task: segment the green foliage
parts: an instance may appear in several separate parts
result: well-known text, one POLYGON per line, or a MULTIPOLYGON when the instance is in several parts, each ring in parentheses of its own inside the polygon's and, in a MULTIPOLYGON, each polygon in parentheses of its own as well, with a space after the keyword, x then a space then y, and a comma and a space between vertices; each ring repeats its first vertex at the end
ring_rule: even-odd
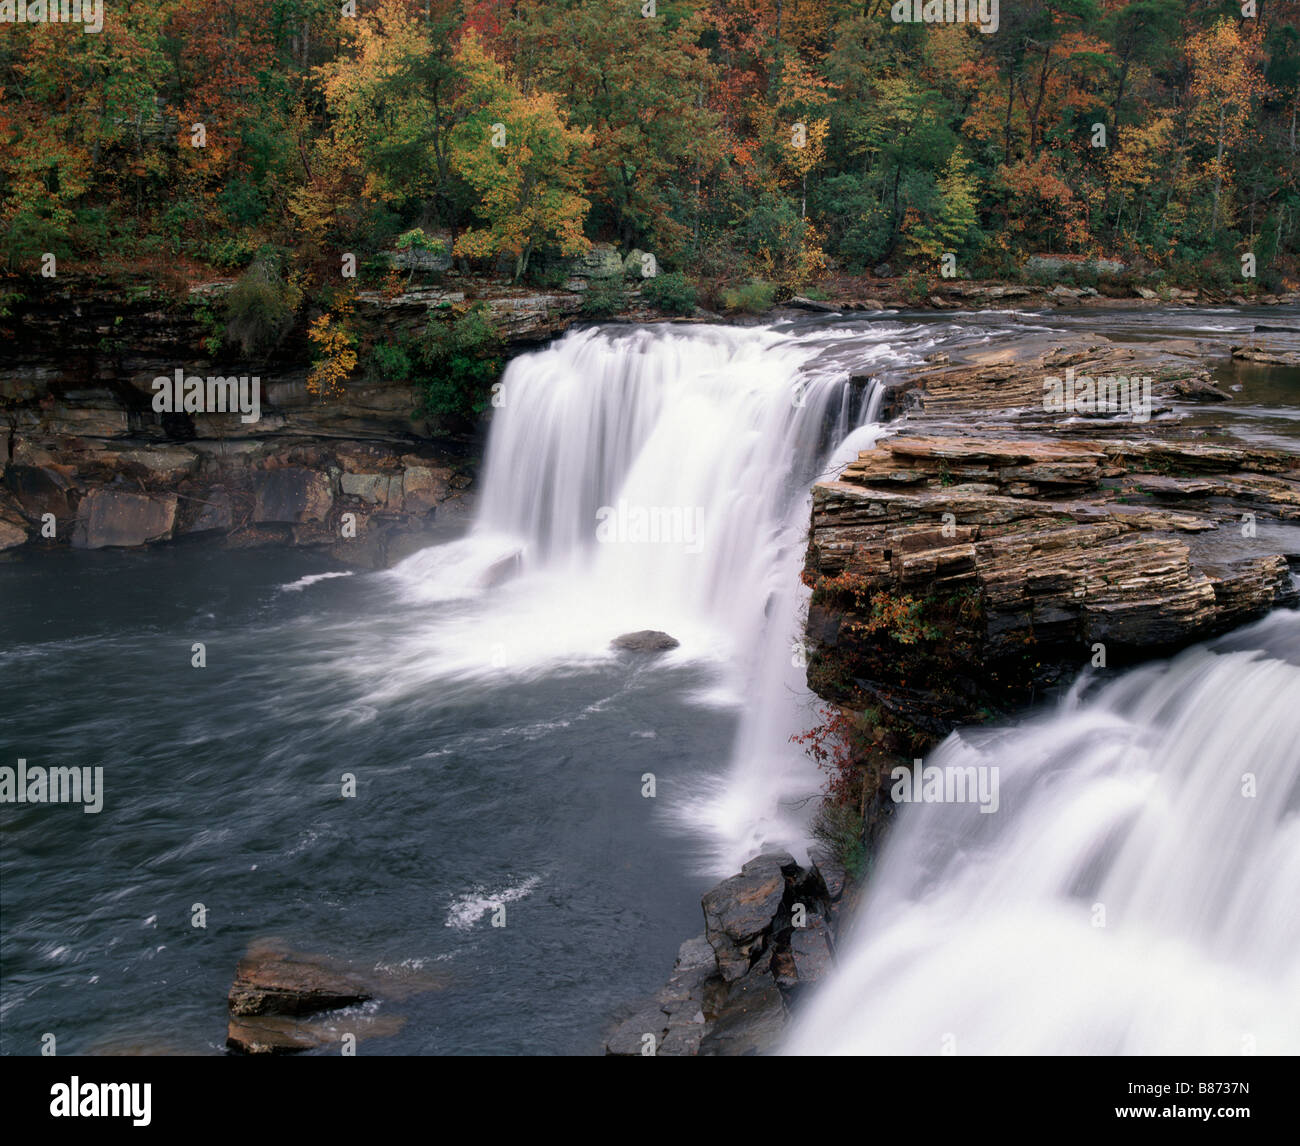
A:
POLYGON ((245 356, 263 353, 278 344, 292 325, 302 292, 281 278, 275 257, 261 254, 235 284, 226 298, 226 340, 237 345, 245 356))
POLYGON ((374 345, 370 351, 367 367, 368 376, 375 381, 406 381, 411 378, 413 366, 411 355, 405 342, 390 343, 382 342, 374 345))
POLYGON ((416 347, 418 375, 423 387, 423 410, 432 417, 449 416, 471 421, 487 409, 490 401, 490 387, 499 375, 503 345, 500 333, 492 322, 487 307, 481 302, 450 322, 432 319, 416 347))
POLYGON ((867 859, 867 850, 864 838, 865 827, 862 818, 855 808, 834 800, 825 800, 815 814, 810 826, 813 837, 825 846, 833 859, 841 865, 850 879, 859 880, 864 873, 867 859))
POLYGON ((641 289, 642 296, 649 304, 666 313, 681 315, 693 314, 697 304, 697 293, 695 287, 682 272, 671 272, 666 274, 660 274, 643 282, 641 289))
POLYGON ((588 289, 583 295, 580 310, 585 317, 593 319, 607 319, 623 311, 627 304, 627 296, 625 288, 621 280, 611 279, 599 279, 590 281, 588 289))
POLYGON ((247 237, 240 235, 233 235, 223 237, 206 244, 202 252, 203 257, 210 265, 223 270, 227 270, 247 267, 257 253, 257 246, 247 237))
POLYGON ((722 292, 722 304, 727 311, 755 314, 761 314, 771 309, 774 304, 776 291, 774 284, 760 280, 753 280, 748 283, 738 287, 726 289, 722 292))

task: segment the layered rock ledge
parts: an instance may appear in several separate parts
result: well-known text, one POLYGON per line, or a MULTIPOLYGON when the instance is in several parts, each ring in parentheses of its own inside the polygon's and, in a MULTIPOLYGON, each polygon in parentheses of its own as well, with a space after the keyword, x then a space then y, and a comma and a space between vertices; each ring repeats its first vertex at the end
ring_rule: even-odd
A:
POLYGON ((1025 359, 931 365, 896 383, 897 408, 907 411, 875 448, 863 452, 834 480, 816 485, 803 579, 812 591, 806 626, 809 686, 843 716, 869 787, 878 783, 886 765, 911 760, 956 727, 1010 714, 1085 667, 1106 668, 1164 654, 1298 601, 1291 567, 1300 566, 1300 457, 1183 421, 1191 403, 1230 401, 1188 348, 1172 341, 1158 347, 1056 346, 1025 359), (1069 366, 1091 377, 1144 374, 1154 379, 1152 419, 1045 412, 1044 380, 1069 366))

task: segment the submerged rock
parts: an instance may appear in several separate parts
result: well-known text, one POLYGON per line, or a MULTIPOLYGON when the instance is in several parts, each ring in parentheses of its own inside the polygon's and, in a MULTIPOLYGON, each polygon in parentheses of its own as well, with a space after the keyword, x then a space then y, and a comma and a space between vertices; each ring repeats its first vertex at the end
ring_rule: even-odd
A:
POLYGON ((650 652, 663 651, 678 647, 680 642, 668 634, 661 631, 642 630, 621 635, 611 640, 611 647, 619 649, 641 652, 650 652))
POLYGON ((238 965, 236 977, 228 995, 229 1022, 226 1041, 228 1049, 247 1054, 289 1054, 329 1047, 342 1048, 347 1037, 355 1040, 392 1035, 406 1022, 401 1015, 381 1013, 379 999, 398 999, 446 985, 440 976, 400 967, 364 973, 329 957, 295 952, 280 940, 258 940, 238 965))
POLYGON ((254 945, 238 965, 236 977, 228 996, 228 1007, 233 1016, 283 1015, 296 1016, 345 1007, 370 1000, 373 996, 355 975, 341 971, 323 957, 295 953, 278 944, 265 942, 254 945))

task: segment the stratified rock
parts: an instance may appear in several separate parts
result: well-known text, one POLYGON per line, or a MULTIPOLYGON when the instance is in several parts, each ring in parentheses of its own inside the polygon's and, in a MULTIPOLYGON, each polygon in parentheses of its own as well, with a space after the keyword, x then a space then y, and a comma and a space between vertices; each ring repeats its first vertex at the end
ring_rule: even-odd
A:
POLYGON ((652 652, 668 650, 679 646, 680 642, 668 634, 661 631, 642 630, 621 635, 611 640, 611 647, 619 649, 641 652, 652 652))
POLYGON ((740 874, 723 881, 704 895, 702 902, 706 926, 706 936, 716 955, 719 971, 726 981, 736 980, 747 974, 752 961, 784 900, 786 882, 782 867, 792 867, 795 861, 787 852, 763 854, 744 865, 740 874))
POLYGON ((259 943, 238 963, 236 978, 228 994, 228 1007, 233 1016, 283 1015, 298 1016, 350 1006, 371 999, 373 994, 356 976, 340 969, 326 958, 293 952, 278 944, 259 943))

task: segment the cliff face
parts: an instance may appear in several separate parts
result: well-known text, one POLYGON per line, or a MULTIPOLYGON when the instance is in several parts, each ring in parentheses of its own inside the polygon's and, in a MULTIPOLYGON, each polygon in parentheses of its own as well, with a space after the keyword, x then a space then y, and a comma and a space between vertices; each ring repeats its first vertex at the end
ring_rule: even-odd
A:
POLYGON ((840 710, 837 729, 850 742, 852 793, 866 808, 891 766, 912 760, 957 726, 1013 711, 1086 666, 1109 667, 1178 648, 1297 600, 1289 566, 1300 562, 1300 498, 1300 459, 1281 451, 1196 434, 1169 421, 1139 423, 1105 418, 1054 419, 1042 412, 1043 379, 1068 361, 1090 376, 1148 373, 1156 378, 1156 402, 1189 395, 1206 400, 1226 400, 1197 367, 1174 368, 1154 352, 1092 348, 1027 361, 929 369, 903 386, 912 410, 877 447, 862 453, 837 479, 816 485, 804 579, 812 591, 807 623, 809 687, 840 710))
MULTIPOLYGON (((311 354, 300 327, 267 356, 253 362, 227 346, 212 351, 201 308, 220 299, 229 282, 197 287, 177 298, 150 287, 65 276, 15 305, 0 329, 0 547, 67 545, 77 547, 132 546, 205 534, 224 537, 233 545, 282 544, 329 546, 341 560, 366 566, 383 565, 428 542, 432 530, 463 515, 480 445, 471 435, 449 436, 422 416, 418 391, 408 383, 366 377, 349 382, 340 398, 323 401, 307 392, 306 376, 311 354), (183 376, 258 379, 259 417, 247 420, 248 406, 223 412, 155 412, 153 380, 183 376)), ((464 297, 455 292, 422 289, 392 298, 369 293, 358 300, 357 323, 379 342, 411 333, 464 297)), ((514 290, 492 304, 504 333, 516 346, 551 336, 577 309, 545 297, 514 290)))

